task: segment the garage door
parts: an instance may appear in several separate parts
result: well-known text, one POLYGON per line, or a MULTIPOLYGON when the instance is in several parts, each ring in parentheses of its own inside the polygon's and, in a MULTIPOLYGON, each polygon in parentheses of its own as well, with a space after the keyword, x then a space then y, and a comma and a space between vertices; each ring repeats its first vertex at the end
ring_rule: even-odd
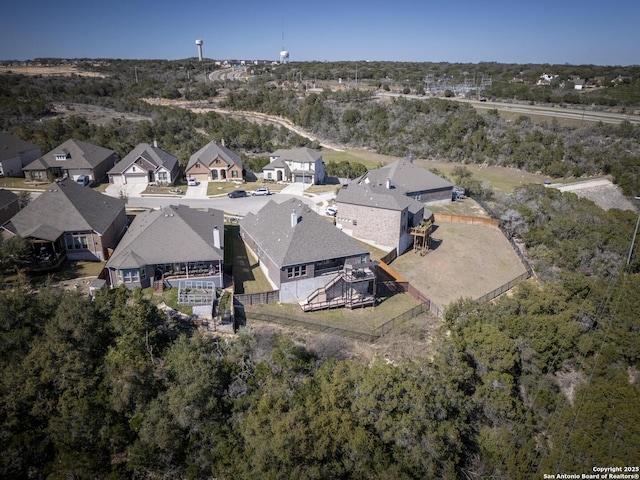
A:
POLYGON ((114 185, 122 185, 123 183, 123 177, 120 175, 111 175, 110 178, 110 183, 114 185))
POLYGON ((140 175, 136 175, 130 174, 126 176, 127 183, 130 184, 148 183, 148 179, 146 174, 140 175))
POLYGON ((196 175, 191 175, 191 178, 195 178, 197 181, 202 182, 208 182, 209 180, 209 175, 207 174, 194 174, 196 175))

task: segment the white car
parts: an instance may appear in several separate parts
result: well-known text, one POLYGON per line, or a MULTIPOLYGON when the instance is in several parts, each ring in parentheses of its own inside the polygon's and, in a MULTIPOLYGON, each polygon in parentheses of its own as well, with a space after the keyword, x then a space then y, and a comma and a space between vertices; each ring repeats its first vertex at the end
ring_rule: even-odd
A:
POLYGON ((268 188, 264 187, 261 187, 252 192, 252 195, 255 196, 261 196, 270 195, 271 193, 268 188))
POLYGON ((187 186, 196 186, 200 183, 194 178, 188 178, 187 184, 189 185, 187 186))
POLYGON ((333 206, 330 206, 326 208, 325 213, 328 216, 334 216, 334 218, 337 214, 337 207, 333 206))

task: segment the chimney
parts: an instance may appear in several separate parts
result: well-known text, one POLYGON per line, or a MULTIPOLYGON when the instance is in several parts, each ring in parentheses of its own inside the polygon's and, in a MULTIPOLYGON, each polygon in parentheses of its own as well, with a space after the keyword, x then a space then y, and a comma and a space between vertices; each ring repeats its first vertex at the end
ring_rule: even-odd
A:
POLYGON ((222 138, 221 141, 221 145, 224 147, 226 147, 224 138, 222 138))
POLYGON ((216 226, 215 225, 213 229, 213 233, 214 247, 220 249, 221 249, 220 233, 218 227, 216 226))
POLYGON ((386 189, 391 189, 391 182, 390 178, 387 178, 386 181, 386 189))
POLYGON ((296 226, 298 222, 298 217, 295 211, 296 210, 292 210, 291 215, 291 226, 292 228, 296 226))
POLYGON ((154 139, 153 144, 154 147, 157 148, 158 148, 158 145, 157 140, 154 139))

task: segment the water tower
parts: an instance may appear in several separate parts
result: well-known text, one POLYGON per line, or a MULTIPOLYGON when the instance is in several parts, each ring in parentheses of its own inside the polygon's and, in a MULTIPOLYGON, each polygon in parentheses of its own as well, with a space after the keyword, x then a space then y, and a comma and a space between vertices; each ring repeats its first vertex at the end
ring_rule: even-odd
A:
POLYGON ((282 50, 280 53, 280 62, 281 64, 285 64, 288 63, 289 56, 289 52, 285 50, 282 50))
POLYGON ((197 45, 198 49, 198 57, 199 61, 203 61, 202 50, 203 41, 201 40, 196 40, 195 43, 197 45))

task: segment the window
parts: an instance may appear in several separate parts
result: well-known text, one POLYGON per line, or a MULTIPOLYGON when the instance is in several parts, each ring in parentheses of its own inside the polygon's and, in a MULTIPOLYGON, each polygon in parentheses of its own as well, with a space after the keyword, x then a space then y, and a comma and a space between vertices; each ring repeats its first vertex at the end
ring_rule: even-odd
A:
POLYGON ((301 265, 303 266, 288 267, 287 270, 287 278, 294 278, 306 276, 306 265, 301 265))
POLYGON ((123 269, 118 271, 118 275, 119 281, 126 283, 139 282, 140 278, 140 273, 138 269, 123 269))
POLYGON ((158 173, 158 181, 163 182, 164 182, 168 181, 168 177, 167 172, 163 171, 159 172, 158 173))
POLYGON ((267 179, 272 179, 272 172, 267 172, 267 179))
POLYGON ((67 250, 74 250, 87 249, 88 245, 87 236, 83 234, 72 233, 74 234, 66 234, 65 236, 66 246, 67 250))
POLYGON ((357 219, 352 219, 352 225, 357 226, 357 219))
POLYGON ((57 153, 59 154, 55 154, 55 160, 58 161, 63 161, 70 157, 65 153, 57 153))
MULTIPOLYGON (((238 172, 235 170, 234 169, 231 173, 232 178, 238 178, 238 172)), ((271 178, 270 174, 269 173, 269 178, 271 178)))

